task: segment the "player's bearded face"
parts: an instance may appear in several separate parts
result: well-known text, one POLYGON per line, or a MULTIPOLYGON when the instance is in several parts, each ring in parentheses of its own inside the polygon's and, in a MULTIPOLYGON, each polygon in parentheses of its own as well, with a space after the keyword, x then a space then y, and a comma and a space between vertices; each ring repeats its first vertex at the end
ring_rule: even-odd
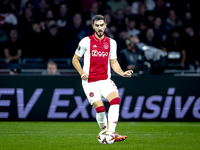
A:
POLYGON ((97 20, 99 21, 94 21, 93 29, 94 29, 96 35, 100 38, 104 35, 105 30, 106 26, 106 23, 102 20, 97 20))
POLYGON ((95 31, 96 35, 100 38, 104 35, 104 31, 100 30, 99 31, 95 31))

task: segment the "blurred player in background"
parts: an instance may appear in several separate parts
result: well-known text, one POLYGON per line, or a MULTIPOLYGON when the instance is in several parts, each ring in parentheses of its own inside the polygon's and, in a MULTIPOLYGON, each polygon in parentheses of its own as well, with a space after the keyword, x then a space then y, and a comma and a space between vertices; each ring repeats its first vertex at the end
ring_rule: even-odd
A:
POLYGON ((75 52, 72 62, 75 68, 81 76, 83 89, 90 103, 96 110, 96 119, 98 123, 101 130, 107 130, 107 119, 105 113, 105 108, 103 102, 101 98, 106 98, 110 104, 108 115, 109 130, 114 133, 115 137, 115 141, 121 141, 125 140, 128 136, 122 136, 114 132, 118 121, 120 100, 118 90, 114 82, 110 79, 111 73, 111 68, 118 74, 123 77, 131 77, 132 72, 134 71, 130 70, 124 72, 121 68, 117 60, 117 48, 116 41, 112 39, 107 37, 104 33, 107 25, 105 19, 102 15, 95 15, 92 20, 92 25, 94 30, 94 34, 90 36, 83 38, 80 42, 75 52), (79 61, 84 54, 84 63, 83 70, 79 61))

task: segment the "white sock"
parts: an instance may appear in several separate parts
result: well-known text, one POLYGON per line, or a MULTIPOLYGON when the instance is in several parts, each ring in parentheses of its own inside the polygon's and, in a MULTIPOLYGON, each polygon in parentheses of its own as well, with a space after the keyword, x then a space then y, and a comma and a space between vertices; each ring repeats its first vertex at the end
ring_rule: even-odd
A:
POLYGON ((96 119, 99 126, 101 130, 107 130, 107 119, 105 113, 106 112, 99 112, 101 113, 96 113, 96 119))
POLYGON ((115 129, 118 121, 119 113, 119 105, 111 105, 108 112, 108 117, 109 129, 111 132, 115 132, 115 129))

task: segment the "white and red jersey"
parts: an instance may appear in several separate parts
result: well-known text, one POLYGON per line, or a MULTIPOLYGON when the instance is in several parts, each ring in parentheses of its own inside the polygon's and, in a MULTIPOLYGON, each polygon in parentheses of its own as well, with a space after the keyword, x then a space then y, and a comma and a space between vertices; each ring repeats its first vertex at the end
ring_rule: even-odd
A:
POLYGON ((110 59, 116 59, 117 57, 116 48, 117 50, 116 41, 112 39, 107 37, 104 34, 104 38, 102 39, 101 40, 95 37, 95 34, 92 35, 84 38, 80 41, 78 48, 77 46, 77 48, 75 53, 80 57, 82 57, 84 54, 84 63, 83 70, 84 72, 89 74, 88 82, 93 82, 101 80, 105 80, 109 78, 110 78, 111 74, 110 69, 110 59))

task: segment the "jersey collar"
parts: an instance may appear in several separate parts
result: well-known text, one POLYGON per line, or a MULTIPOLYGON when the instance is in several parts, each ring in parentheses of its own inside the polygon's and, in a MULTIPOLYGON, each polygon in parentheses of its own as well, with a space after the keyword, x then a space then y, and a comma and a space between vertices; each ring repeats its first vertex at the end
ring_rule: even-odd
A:
POLYGON ((97 42, 104 41, 105 41, 106 37, 105 33, 104 36, 104 37, 105 38, 101 39, 96 38, 95 34, 94 32, 93 37, 97 42))

